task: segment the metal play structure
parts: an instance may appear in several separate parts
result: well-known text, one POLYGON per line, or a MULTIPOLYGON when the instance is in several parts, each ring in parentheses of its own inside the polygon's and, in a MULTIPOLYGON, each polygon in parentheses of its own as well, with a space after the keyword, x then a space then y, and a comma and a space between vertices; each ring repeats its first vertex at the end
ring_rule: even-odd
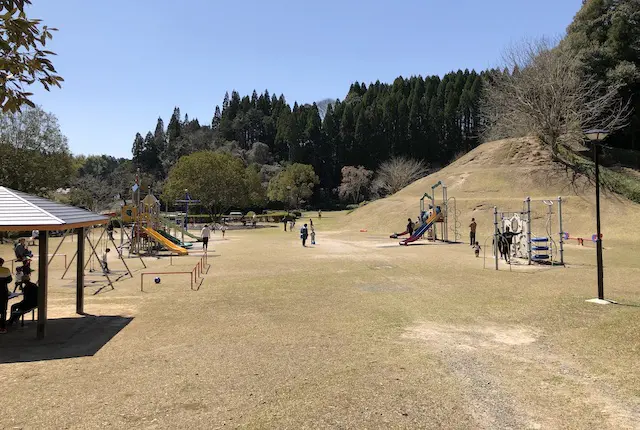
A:
MULTIPOLYGON (((439 181, 431 187, 431 194, 425 193, 420 199, 419 225, 410 237, 401 241, 399 245, 406 245, 417 240, 426 235, 429 240, 447 242, 458 242, 460 238, 460 225, 458 217, 457 203, 455 197, 448 197, 446 185, 439 181), (437 188, 442 187, 442 198, 441 202, 437 202, 435 197, 437 188), (429 207, 425 207, 425 200, 429 202, 429 207), (451 241, 449 235, 450 231, 452 235, 451 241)), ((406 230, 404 233, 394 234, 389 237, 396 238, 410 233, 406 230)))
POLYGON ((510 265, 511 257, 522 259, 526 261, 529 266, 534 263, 554 265, 564 265, 564 243, 566 235, 563 229, 562 208, 562 197, 552 200, 533 200, 528 196, 523 202, 523 207, 521 211, 513 212, 499 212, 497 207, 494 207, 494 219, 493 254, 495 261, 495 267, 497 271, 500 256, 499 247, 500 242, 508 243, 506 238, 511 237, 511 242, 508 247, 507 261, 510 265), (539 227, 535 231, 533 224, 532 203, 542 204, 547 208, 541 217, 545 219, 544 229, 539 227), (557 232, 554 232, 554 220, 557 214, 557 232))
MULTIPOLYGON (((90 247, 89 257, 83 265, 85 272, 89 266, 89 271, 84 275, 83 279, 88 279, 89 276, 98 276, 100 280, 87 281, 87 283, 95 284, 104 280, 107 284, 96 291, 94 295, 100 293, 107 285, 113 290, 115 288, 113 284, 126 277, 133 278, 133 274, 125 260, 121 250, 110 235, 104 238, 107 231, 106 225, 99 229, 101 231, 97 240, 91 241, 95 228, 86 228, 84 234, 84 240, 90 247), (117 254, 117 259, 123 263, 124 270, 114 269, 104 270, 102 260, 98 251, 104 256, 110 243, 117 254)), ((67 274, 78 254, 77 250, 66 267, 61 279, 65 279, 67 274)), ((66 231, 52 257, 55 256, 70 231, 66 231)), ((147 267, 144 261, 140 258, 144 268, 147 267)))
POLYGON ((152 194, 151 188, 145 197, 141 199, 140 188, 137 183, 132 188, 132 197, 133 204, 122 206, 122 213, 121 244, 120 249, 128 247, 129 255, 158 255, 159 249, 165 249, 175 255, 188 255, 187 248, 191 247, 192 243, 187 243, 170 234, 170 226, 162 217, 160 213, 160 201, 152 194), (123 241, 123 233, 128 237, 128 243, 123 241))

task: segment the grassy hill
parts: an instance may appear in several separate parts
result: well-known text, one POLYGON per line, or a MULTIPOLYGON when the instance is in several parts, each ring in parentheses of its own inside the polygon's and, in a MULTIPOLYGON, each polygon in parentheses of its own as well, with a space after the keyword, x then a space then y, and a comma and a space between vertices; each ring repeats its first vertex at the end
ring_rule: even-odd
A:
MULTIPOLYGON (((493 226, 493 207, 497 206, 499 211, 520 211, 527 195, 534 199, 554 199, 561 195, 564 199, 563 210, 564 230, 574 236, 591 237, 595 232, 595 188, 586 176, 575 174, 573 170, 553 160, 550 151, 532 139, 522 138, 492 142, 481 145, 443 169, 417 181, 394 195, 371 203, 351 213, 346 224, 347 229, 366 229, 371 232, 388 233, 402 230, 408 217, 415 219, 419 211, 419 199, 426 192, 431 193, 431 186, 439 180, 448 186, 448 196, 456 198, 462 240, 467 240, 468 224, 473 216, 477 219, 480 236, 491 234, 493 226)), ((640 205, 614 193, 603 190, 601 204, 603 235, 604 239, 631 240, 640 240, 640 233, 634 227, 640 220, 640 205)), ((542 203, 532 203, 532 211, 534 215, 533 232, 544 231, 547 207, 542 203)), ((439 188, 436 192, 437 205, 441 202, 443 192, 439 188)), ((553 218, 553 230, 558 231, 557 217, 553 218)))

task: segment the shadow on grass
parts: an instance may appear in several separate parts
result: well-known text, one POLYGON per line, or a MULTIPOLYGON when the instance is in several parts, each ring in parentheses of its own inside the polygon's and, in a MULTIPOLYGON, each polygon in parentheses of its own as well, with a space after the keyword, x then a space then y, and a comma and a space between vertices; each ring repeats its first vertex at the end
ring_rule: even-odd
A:
POLYGON ((47 321, 47 330, 46 337, 41 340, 36 339, 36 322, 27 322, 25 327, 20 327, 19 323, 13 326, 8 333, 0 336, 0 364, 26 362, 31 362, 93 356, 105 345, 132 321, 132 317, 87 315, 83 317, 52 319, 47 321))

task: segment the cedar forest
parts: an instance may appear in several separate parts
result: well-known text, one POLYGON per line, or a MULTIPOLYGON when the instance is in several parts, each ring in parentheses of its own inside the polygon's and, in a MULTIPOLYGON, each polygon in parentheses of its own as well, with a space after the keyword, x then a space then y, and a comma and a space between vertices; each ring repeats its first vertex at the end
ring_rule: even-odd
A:
MULTIPOLYGON (((116 207, 121 200, 130 196, 130 188, 139 170, 143 187, 150 188, 168 204, 184 194, 184 183, 200 183, 191 189, 193 198, 203 198, 208 211, 213 214, 232 209, 319 207, 328 208, 378 198, 397 190, 379 183, 385 169, 403 160, 415 167, 402 184, 449 163, 487 139, 538 133, 545 124, 499 133, 486 107, 487 94, 498 80, 516 83, 542 67, 533 55, 527 64, 503 65, 498 69, 483 71, 460 70, 441 76, 398 78, 392 83, 352 83, 342 100, 330 99, 311 104, 290 103, 283 95, 255 91, 251 94, 227 93, 219 107, 212 101, 212 118, 190 118, 177 107, 166 123, 160 118, 149 132, 138 133, 133 140, 131 160, 107 156, 72 156, 54 116, 34 107, 18 112, 18 104, 31 104, 26 93, 15 92, 16 97, 3 105, 4 112, 0 116, 0 183, 24 191, 51 195, 74 204, 96 210, 116 207), (25 180, 23 172, 37 171, 37 163, 48 157, 53 160, 45 174, 25 180), (224 192, 209 192, 212 183, 225 184, 224 192), (194 169, 206 175, 187 178, 194 169), (71 191, 63 195, 54 191, 61 187, 71 191)), ((613 89, 628 108, 628 116, 618 115, 619 126, 607 142, 610 147, 627 150, 635 155, 618 157, 612 152, 608 160, 612 164, 636 159, 640 145, 640 3, 636 0, 585 0, 562 40, 537 53, 538 57, 565 55, 578 72, 604 88, 613 89)), ((62 78, 45 76, 46 85, 62 82, 62 78)), ((506 105, 501 112, 515 111, 519 107, 506 105)), ((560 132, 571 136, 566 123, 560 132)), ((534 97, 545 97, 542 89, 534 97)))

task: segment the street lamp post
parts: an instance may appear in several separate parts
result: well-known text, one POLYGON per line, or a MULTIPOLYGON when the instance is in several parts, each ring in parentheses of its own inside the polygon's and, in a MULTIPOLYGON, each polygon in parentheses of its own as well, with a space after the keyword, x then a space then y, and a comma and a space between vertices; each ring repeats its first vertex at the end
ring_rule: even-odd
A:
POLYGON ((603 259, 602 250, 601 220, 600 215, 600 192, 599 169, 599 144, 608 136, 609 132, 605 130, 589 130, 585 132, 586 137, 593 143, 593 155, 595 167, 596 208, 596 242, 597 264, 598 298, 599 300, 604 301, 603 259))

